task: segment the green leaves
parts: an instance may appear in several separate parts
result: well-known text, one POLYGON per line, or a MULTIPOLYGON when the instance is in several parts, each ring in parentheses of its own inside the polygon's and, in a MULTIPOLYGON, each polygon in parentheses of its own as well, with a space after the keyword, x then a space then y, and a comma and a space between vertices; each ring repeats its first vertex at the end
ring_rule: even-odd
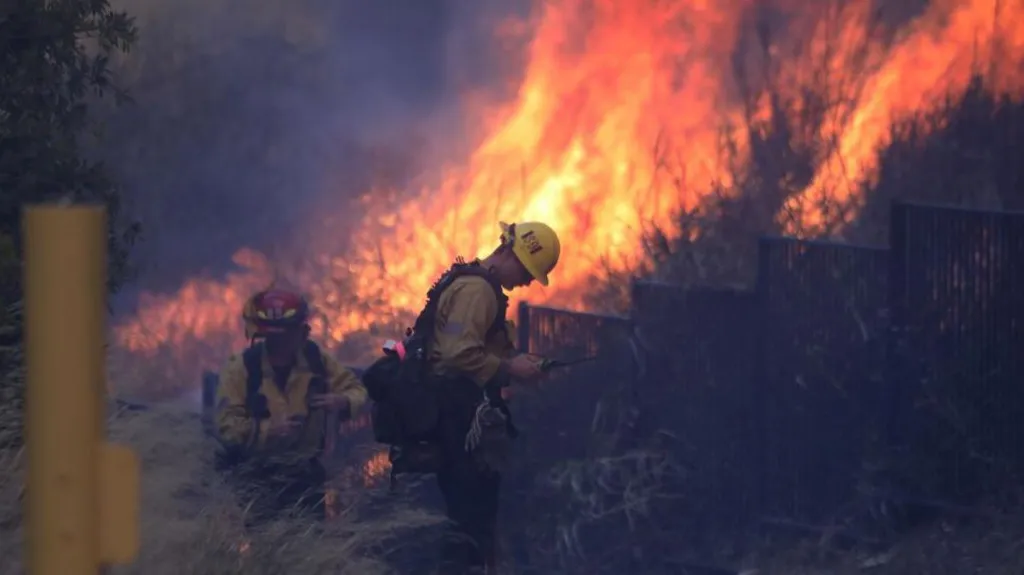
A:
MULTIPOLYGON (((90 133, 91 124, 90 107, 96 98, 121 94, 112 80, 109 65, 114 52, 128 50, 137 35, 132 19, 123 12, 112 10, 107 0, 11 0, 0 14, 0 107, 0 237, 12 238, 18 248, 20 208, 25 203, 45 201, 58 196, 70 195, 77 200, 100 202, 107 205, 111 216, 111 288, 117 289, 128 270, 126 263, 128 251, 138 232, 137 224, 122 221, 118 190, 101 165, 91 161, 83 147, 82 136, 90 133)), ((4 293, 4 301, 17 300, 16 294, 4 293)))
POLYGON ((128 256, 139 230, 137 223, 125 220, 122 212, 120 192, 101 164, 90 159, 85 137, 93 135, 92 105, 107 95, 123 96, 113 81, 109 66, 113 54, 127 49, 135 39, 134 23, 125 13, 112 10, 106 0, 7 0, 0 9, 0 404, 0 448, 19 444, 24 386, 21 352, 20 212, 22 205, 64 197, 105 204, 109 215, 109 290, 114 293, 131 273, 128 256))

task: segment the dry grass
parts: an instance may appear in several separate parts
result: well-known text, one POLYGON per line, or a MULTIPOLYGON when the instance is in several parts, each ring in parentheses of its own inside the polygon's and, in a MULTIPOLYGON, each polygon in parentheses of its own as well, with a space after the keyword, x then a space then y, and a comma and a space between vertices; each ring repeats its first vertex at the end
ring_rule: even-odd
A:
POLYGON ((901 538, 895 545, 884 551, 850 551, 840 553, 828 550, 814 542, 800 544, 750 563, 758 566, 758 575, 851 575, 855 574, 890 575, 962 575, 973 574, 996 575, 1019 575, 1024 572, 1024 517, 1019 512, 998 514, 965 522, 943 520, 901 538))
MULTIPOLYGON (((285 520, 252 537, 252 553, 242 557, 236 549, 242 539, 241 514, 232 493, 211 470, 212 447, 202 435, 195 413, 164 407, 146 411, 120 412, 111 418, 110 438, 134 446, 143 460, 142 549, 135 565, 111 569, 112 574, 180 575, 318 573, 374 575, 405 572, 390 562, 411 527, 435 525, 440 519, 403 499, 376 500, 380 490, 359 488, 348 493, 341 517, 321 526, 285 520)), ((1024 518, 1007 513, 958 522, 945 520, 902 538, 891 550, 837 552, 822 544, 777 542, 744 562, 759 575, 813 575, 867 573, 883 575, 924 574, 935 575, 977 573, 996 575, 1018 575, 1024 571, 1024 518)), ((549 520, 545 547, 551 547, 545 570, 511 568, 504 572, 595 573, 594 561, 614 563, 611 559, 579 554, 578 528, 610 514, 622 520, 596 521, 608 528, 621 521, 619 537, 642 536, 633 542, 643 544, 642 530, 634 532, 636 515, 645 516, 648 504, 658 498, 658 482, 649 480, 663 475, 665 462, 636 456, 642 452, 628 451, 626 457, 595 457, 561 464, 545 477, 565 506, 549 520)), ((22 452, 0 452, 0 544, 0 551, 6 559, 0 575, 23 573, 20 561, 22 540, 19 496, 22 490, 22 452)))
MULTIPOLYGON (((212 447, 202 434, 197 415, 167 407, 145 411, 122 412, 111 418, 110 439, 131 445, 141 456, 143 467, 142 502, 142 548, 135 564, 110 570, 113 575, 145 574, 150 575, 222 575, 232 573, 261 574, 309 574, 320 573, 374 575, 396 572, 386 559, 400 546, 402 533, 412 528, 434 524, 440 519, 404 500, 388 501, 386 505, 373 505, 380 490, 358 488, 346 494, 344 508, 338 518, 319 526, 285 519, 252 536, 251 552, 242 557, 236 548, 243 539, 241 511, 232 492, 212 470, 212 447), (369 518, 366 512, 371 505, 375 511, 369 518)), ((0 575, 21 573, 22 540, 20 494, 22 490, 23 453, 10 451, 0 454, 0 541, 0 555, 5 558, 0 575)))
MULTIPOLYGON (((657 442, 622 440, 634 422, 630 417, 610 417, 603 405, 628 406, 615 386, 593 385, 609 371, 603 368, 574 385, 563 381, 538 393, 517 395, 516 410, 534 432, 520 447, 524 452, 513 464, 528 480, 506 484, 502 526, 505 542, 526 545, 515 559, 508 556, 502 574, 583 574, 635 572, 663 573, 674 557, 685 559, 695 534, 686 530, 684 518, 676 516, 665 525, 658 519, 686 508, 672 497, 699 498, 684 469, 674 464, 657 442), (576 441, 560 441, 561 431, 576 433, 576 441), (570 452, 579 458, 573 461, 564 460, 570 452), (550 444, 538 450, 540 438, 550 444), (551 427, 556 412, 559 425, 551 427)), ((110 570, 114 574, 181 575, 319 573, 372 575, 410 572, 398 566, 416 555, 421 536, 406 536, 419 526, 435 533, 439 517, 423 510, 406 498, 382 498, 381 488, 354 488, 344 494, 345 504, 340 517, 324 525, 285 520, 252 537, 252 552, 242 557, 236 547, 242 541, 241 514, 233 493, 212 470, 213 445, 203 436, 196 413, 166 405, 144 411, 121 411, 110 418, 112 440, 131 445, 143 457, 142 548, 136 564, 110 570)), ((759 575, 962 574, 1019 575, 1024 572, 1024 518, 1005 513, 959 522, 943 521, 903 537, 889 551, 836 551, 821 543, 766 542, 742 563, 759 575)), ((23 453, 0 450, 0 551, 6 559, 0 575, 21 573, 21 502, 23 453)))

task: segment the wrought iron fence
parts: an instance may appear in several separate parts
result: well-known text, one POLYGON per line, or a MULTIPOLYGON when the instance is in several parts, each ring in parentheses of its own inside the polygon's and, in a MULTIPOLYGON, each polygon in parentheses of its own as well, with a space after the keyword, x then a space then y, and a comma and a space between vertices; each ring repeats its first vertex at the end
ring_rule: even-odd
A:
POLYGON ((803 241, 790 238, 763 238, 759 246, 759 271, 757 287, 760 311, 760 338, 758 386, 762 390, 763 508, 766 514, 814 522, 825 520, 854 498, 856 481, 866 452, 880 398, 885 354, 887 250, 834 243, 803 241))
POLYGON ((632 398, 618 397, 613 401, 612 395, 632 392, 632 367, 621 355, 624 340, 632 331, 632 321, 624 317, 577 312, 522 303, 518 308, 517 347, 520 351, 554 359, 567 360, 588 359, 592 360, 554 372, 540 394, 526 390, 523 408, 516 413, 526 425, 545 438, 544 450, 553 463, 561 458, 582 456, 589 442, 595 436, 618 426, 619 422, 595 419, 595 410, 603 401, 609 408, 607 414, 629 408, 632 398))
POLYGON ((689 472, 679 488, 679 499, 684 509, 679 515, 689 523, 689 531, 706 539, 704 543, 711 545, 718 534, 735 529, 747 522, 755 508, 756 482, 760 474, 761 458, 758 421, 760 391, 754 384, 757 315, 755 293, 743 290, 691 289, 680 286, 649 282, 635 282, 632 292, 632 317, 647 347, 647 367, 644 379, 638 383, 645 418, 672 436, 672 450, 689 472))
POLYGON ((891 298, 895 327, 891 353, 893 364, 892 380, 896 394, 892 421, 895 440, 912 449, 918 467, 914 475, 933 479, 914 488, 926 490, 925 495, 949 499, 971 497, 989 488, 988 479, 1024 471, 1024 453, 1020 439, 1024 430, 1024 288, 1024 213, 978 211, 903 203, 893 205, 891 232, 891 298))
POLYGON ((629 362, 619 358, 623 342, 632 331, 632 322, 626 318, 521 304, 517 311, 517 348, 521 351, 555 359, 570 360, 594 356, 596 360, 557 370, 540 386, 525 385, 512 387, 510 401, 516 424, 521 429, 524 441, 516 442, 519 453, 514 464, 505 471, 503 491, 518 504, 502 511, 508 525, 545 524, 551 531, 531 531, 509 535, 509 547, 524 558, 533 553, 530 549, 549 549, 552 541, 566 532, 579 533, 581 546, 596 553, 608 545, 605 536, 613 532, 616 536, 615 545, 624 544, 621 529, 607 527, 609 523, 627 521, 622 513, 609 513, 606 517, 582 519, 590 514, 589 507, 622 498, 624 494, 607 492, 620 487, 613 478, 607 484, 595 485, 596 476, 580 471, 582 462, 590 456, 609 462, 628 437, 632 384, 629 362), (585 527, 577 529, 577 521, 584 521, 585 527))
POLYGON ((617 316, 580 312, 542 306, 533 306, 524 302, 518 307, 517 322, 517 349, 523 352, 535 354, 546 357, 556 357, 561 358, 593 356, 608 344, 616 330, 630 329, 631 319, 617 316))

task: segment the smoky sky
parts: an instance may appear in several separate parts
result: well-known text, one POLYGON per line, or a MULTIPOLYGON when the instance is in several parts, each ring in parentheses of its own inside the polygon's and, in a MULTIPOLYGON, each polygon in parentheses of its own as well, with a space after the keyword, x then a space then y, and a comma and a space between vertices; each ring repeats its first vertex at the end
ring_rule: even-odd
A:
MULTIPOLYGON (((216 275, 230 269, 230 256, 243 245, 267 251, 307 225, 324 203, 344 205, 377 181, 396 186, 425 167, 417 163, 426 138, 420 127, 456 99, 461 86, 493 81, 492 42, 486 31, 496 20, 522 4, 429 0, 123 0, 117 5, 137 17, 140 37, 130 53, 115 65, 117 81, 128 90, 132 102, 103 112, 104 137, 100 152, 122 185, 130 212, 141 221, 143 238, 133 251, 140 275, 120 299, 119 308, 127 307, 140 290, 172 291, 194 273, 216 275)), ((353 212, 351 225, 357 225, 358 212, 353 212)))

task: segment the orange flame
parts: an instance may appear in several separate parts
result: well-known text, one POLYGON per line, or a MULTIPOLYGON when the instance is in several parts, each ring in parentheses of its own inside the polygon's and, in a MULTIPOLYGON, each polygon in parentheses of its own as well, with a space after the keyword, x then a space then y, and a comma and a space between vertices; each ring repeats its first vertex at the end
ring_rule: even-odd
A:
POLYGON ((362 471, 362 475, 364 486, 369 487, 375 485, 377 481, 386 476, 390 473, 391 467, 388 451, 384 450, 376 453, 363 464, 362 471))
MULTIPOLYGON (((888 143, 890 123, 929 109, 941 96, 963 89, 979 64, 996 69, 990 87, 1019 97, 1024 89, 1024 10, 1012 2, 934 0, 922 13, 894 31, 877 23, 875 4, 865 0, 815 5, 747 0, 668 0, 662 1, 552 0, 542 1, 527 28, 533 32, 517 96, 509 104, 491 108, 478 119, 488 134, 461 167, 442 173, 440 184, 413 195, 374 189, 361 198, 365 216, 341 253, 322 246, 341 245, 342 241, 311 244, 299 262, 276 262, 276 271, 309 292, 324 315, 314 328, 329 346, 348 351, 357 333, 398 331, 421 304, 429 282, 458 254, 473 256, 486 253, 498 240, 497 220, 544 220, 563 237, 563 256, 550 288, 532 287, 519 297, 577 309, 590 282, 643 265, 641 239, 651 225, 670 231, 677 211, 698 208, 710 192, 729 188, 749 158, 748 126, 769 117, 772 93, 789 99, 794 118, 809 109, 815 99, 833 103, 823 122, 793 137, 828 143, 810 185, 792 194, 786 207, 806 230, 816 230, 831 216, 821 200, 858 203, 859 182, 873 178, 879 149, 888 143), (766 13, 786 20, 785 33, 750 48, 751 21, 766 13), (737 82, 736 62, 746 63, 745 83, 737 82)), ((239 314, 244 296, 272 280, 275 267, 259 254, 243 249, 235 259, 245 269, 222 280, 192 279, 175 294, 146 296, 135 317, 117 326, 113 337, 122 349, 151 358, 167 353, 176 365, 210 365, 242 342, 239 314)))

